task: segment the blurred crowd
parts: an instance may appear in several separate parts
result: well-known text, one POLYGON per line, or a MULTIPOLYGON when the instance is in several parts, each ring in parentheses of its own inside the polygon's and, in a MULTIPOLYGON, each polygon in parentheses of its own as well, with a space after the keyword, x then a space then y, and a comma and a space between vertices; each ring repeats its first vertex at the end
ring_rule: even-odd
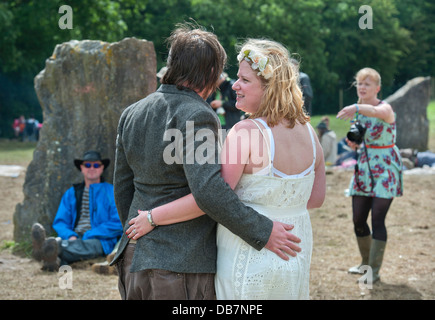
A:
POLYGON ((42 126, 42 123, 35 119, 33 115, 26 119, 24 115, 19 116, 21 117, 15 119, 12 126, 14 131, 14 137, 20 141, 35 141, 39 140, 39 132, 42 126))

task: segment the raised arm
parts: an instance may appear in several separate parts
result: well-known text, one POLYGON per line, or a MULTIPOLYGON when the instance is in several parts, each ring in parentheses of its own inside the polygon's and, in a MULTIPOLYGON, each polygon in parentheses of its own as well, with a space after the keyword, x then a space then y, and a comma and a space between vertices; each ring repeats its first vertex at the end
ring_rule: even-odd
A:
POLYGON ((345 120, 353 119, 357 112, 368 117, 373 117, 378 118, 388 123, 393 123, 395 120, 394 112, 390 104, 386 103, 382 103, 381 105, 375 106, 368 104, 353 104, 345 107, 337 113, 337 118, 345 120))

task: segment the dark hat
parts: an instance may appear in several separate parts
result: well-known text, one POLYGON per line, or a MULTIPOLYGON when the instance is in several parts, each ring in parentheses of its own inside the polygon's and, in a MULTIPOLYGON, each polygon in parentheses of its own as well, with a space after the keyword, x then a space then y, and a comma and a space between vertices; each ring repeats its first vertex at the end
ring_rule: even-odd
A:
POLYGON ((110 162, 110 160, 108 159, 101 159, 101 156, 99 152, 91 150, 92 151, 86 151, 83 155, 82 159, 76 159, 75 158, 74 163, 78 170, 82 170, 80 169, 80 165, 85 161, 89 161, 92 162, 97 161, 101 161, 104 166, 104 170, 105 169, 109 166, 110 162))
POLYGON ((324 130, 328 130, 327 126, 324 122, 320 122, 316 127, 318 129, 324 130))

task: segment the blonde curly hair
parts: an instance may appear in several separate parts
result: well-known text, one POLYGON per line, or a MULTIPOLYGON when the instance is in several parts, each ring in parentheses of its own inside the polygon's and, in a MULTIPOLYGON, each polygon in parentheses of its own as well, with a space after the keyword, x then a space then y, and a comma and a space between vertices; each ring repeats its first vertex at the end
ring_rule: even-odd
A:
MULTIPOLYGON (((299 75, 298 71, 292 64, 289 51, 281 44, 271 40, 263 39, 247 39, 243 44, 239 45, 239 52, 243 52, 250 50, 260 53, 268 58, 268 62, 273 70, 272 76, 267 79, 259 75, 264 87, 264 94, 260 106, 256 112, 250 115, 250 118, 266 117, 268 125, 272 127, 276 125, 283 119, 288 120, 288 127, 293 128, 296 123, 304 124, 310 121, 310 117, 306 113, 303 106, 303 97, 302 92, 299 86, 299 75)), ((246 61, 252 65, 252 61, 246 61)))

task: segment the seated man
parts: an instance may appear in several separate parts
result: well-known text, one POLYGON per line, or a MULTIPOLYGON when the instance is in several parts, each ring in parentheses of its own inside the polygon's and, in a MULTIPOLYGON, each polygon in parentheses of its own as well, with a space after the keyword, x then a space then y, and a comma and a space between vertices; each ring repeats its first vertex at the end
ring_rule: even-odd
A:
POLYGON ((400 155, 401 153, 403 163, 406 169, 411 169, 415 167, 419 167, 421 168, 425 166, 435 167, 435 153, 428 150, 423 152, 421 152, 416 149, 407 148, 405 149, 400 149, 400 155))
POLYGON ((60 265, 70 264, 77 261, 91 259, 111 253, 122 233, 122 227, 115 204, 114 198, 113 185, 103 181, 102 175, 104 170, 110 163, 110 159, 101 159, 100 153, 93 151, 88 151, 83 154, 83 159, 75 159, 74 164, 84 177, 84 182, 74 185, 65 192, 62 198, 54 221, 53 226, 59 237, 46 238, 45 230, 41 224, 37 223, 33 225, 32 230, 33 256, 36 260, 43 261, 43 270, 57 271, 60 265))

